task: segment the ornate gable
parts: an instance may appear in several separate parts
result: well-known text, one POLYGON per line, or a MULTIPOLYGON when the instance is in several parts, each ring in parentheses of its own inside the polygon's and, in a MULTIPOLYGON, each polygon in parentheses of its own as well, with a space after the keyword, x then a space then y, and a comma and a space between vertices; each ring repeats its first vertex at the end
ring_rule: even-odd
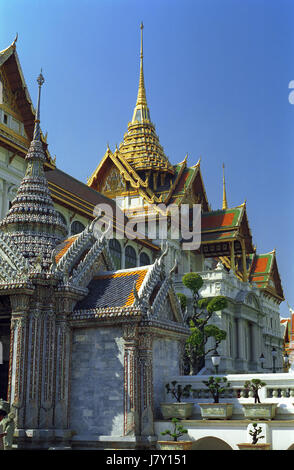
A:
POLYGON ((117 168, 113 166, 109 171, 105 179, 101 184, 101 191, 103 194, 112 193, 110 194, 116 193, 120 193, 125 190, 125 182, 122 176, 117 168))

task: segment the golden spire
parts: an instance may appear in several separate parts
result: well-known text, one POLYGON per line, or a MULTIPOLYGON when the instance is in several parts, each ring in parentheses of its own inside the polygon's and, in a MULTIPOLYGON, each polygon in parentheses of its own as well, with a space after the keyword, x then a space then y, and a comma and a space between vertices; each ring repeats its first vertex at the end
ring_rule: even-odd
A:
POLYGON ((140 27, 141 31, 141 35, 140 58, 140 68, 139 85, 136 104, 133 116, 132 122, 137 121, 141 122, 143 121, 150 121, 149 110, 147 104, 146 94, 145 87, 144 79, 143 62, 143 24, 142 21, 140 27))
POLYGON ((225 178, 224 169, 225 167, 223 162, 223 198, 222 209, 224 210, 228 208, 227 201, 226 193, 225 178))
POLYGON ((144 81, 143 62, 143 24, 142 22, 140 26, 141 32, 141 38, 140 59, 140 69, 139 86, 137 99, 136 106, 140 105, 147 106, 146 94, 144 81))

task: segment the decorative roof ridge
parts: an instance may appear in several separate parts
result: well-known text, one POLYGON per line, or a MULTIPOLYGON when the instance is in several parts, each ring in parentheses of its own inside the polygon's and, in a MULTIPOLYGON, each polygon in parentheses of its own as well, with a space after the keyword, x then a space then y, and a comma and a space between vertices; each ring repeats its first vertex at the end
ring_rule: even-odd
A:
POLYGON ((116 148, 115 152, 109 156, 110 157, 127 181, 129 181, 134 188, 139 190, 140 195, 149 203, 153 204, 155 202, 159 203, 162 202, 162 196, 158 197, 156 195, 151 189, 148 185, 148 176, 145 182, 144 182, 133 168, 129 163, 127 168, 124 168, 120 160, 120 158, 123 162, 123 164, 128 163, 118 149, 116 148), (130 174, 129 175, 128 168, 137 180, 136 182, 130 174), (140 188, 142 185, 143 189, 140 188))
POLYGON ((97 217, 81 232, 76 236, 76 238, 65 253, 63 254, 57 263, 55 261, 59 245, 53 250, 52 255, 52 263, 50 268, 52 272, 56 270, 61 271, 65 271, 69 272, 71 268, 82 253, 89 247, 91 242, 95 239, 94 231, 94 225, 98 217, 97 217))
POLYGON ((164 269, 164 257, 168 254, 169 245, 166 241, 166 245, 164 250, 160 257, 156 259, 154 263, 150 268, 147 273, 142 283, 140 288, 137 293, 136 287, 136 283, 134 283, 133 291, 134 295, 134 301, 133 305, 140 305, 145 312, 146 313, 150 311, 149 299, 155 287, 160 280, 164 269))
MULTIPOLYGON (((152 305, 150 306, 149 311, 151 312, 152 318, 158 318, 159 315, 164 306, 164 300, 167 295, 168 292, 171 288, 173 284, 172 281, 172 276, 177 267, 178 263, 178 261, 176 257, 174 265, 171 269, 168 274, 163 281, 156 295, 152 305)), ((180 304, 179 300, 178 299, 177 306, 178 310, 181 311, 180 304)))
POLYGON ((187 153, 185 159, 181 162, 177 164, 177 166, 181 165, 181 167, 166 197, 164 203, 166 204, 172 195, 182 175, 184 170, 187 166, 187 159, 188 155, 187 153))
MULTIPOLYGON (((4 59, 2 62, 3 63, 4 63, 16 49, 16 44, 18 37, 18 33, 16 33, 16 36, 12 43, 6 48, 0 51, 0 59, 2 55, 4 59)), ((2 65, 1 62, 0 65, 2 65)))
POLYGON ((130 164, 127 160, 117 148, 115 151, 115 153, 125 166, 128 171, 133 174, 133 175, 137 180, 140 184, 142 186, 145 188, 148 188, 148 184, 149 184, 147 176, 146 181, 143 181, 142 179, 136 171, 130 164))
POLYGON ((111 320, 111 318, 116 317, 137 317, 142 318, 142 313, 141 309, 136 307, 129 306, 127 307, 117 307, 95 308, 83 309, 75 310, 70 314, 70 318, 72 321, 93 320, 99 320, 100 318, 107 319, 111 320))
POLYGON ((137 189, 140 187, 140 182, 138 181, 136 182, 128 172, 126 168, 123 167, 121 162, 119 160, 117 154, 118 156, 118 149, 115 149, 117 150, 113 153, 112 153, 109 155, 112 160, 116 165, 119 170, 126 180, 130 182, 131 186, 137 189))
POLYGON ((256 253, 257 258, 259 256, 261 256, 272 255, 270 254, 275 255, 276 255, 276 249, 275 247, 272 251, 264 253, 258 253, 260 254, 256 253))
POLYGON ((113 265, 113 262, 109 251, 107 239, 108 233, 111 229, 111 224, 109 224, 109 227, 105 230, 99 238, 94 232, 96 240, 92 247, 90 249, 85 256, 79 263, 75 269, 73 269, 72 274, 70 281, 73 285, 83 286, 88 280, 88 276, 91 271, 93 266, 97 260, 99 256, 104 249, 108 252, 106 255, 109 262, 113 265))
POLYGON ((216 209, 209 211, 207 211, 203 212, 203 215, 212 215, 214 213, 220 212, 218 213, 224 212, 228 212, 237 209, 241 209, 245 206, 241 205, 239 206, 237 206, 229 207, 225 209, 216 209))
POLYGON ((200 167, 201 157, 200 157, 198 161, 198 162, 194 165, 189 168, 193 168, 200 167))
POLYGON ((104 155, 94 171, 93 171, 91 176, 88 179, 87 177, 87 181, 86 185, 90 187, 98 173, 100 169, 103 165, 106 160, 112 152, 107 143, 107 149, 104 155))

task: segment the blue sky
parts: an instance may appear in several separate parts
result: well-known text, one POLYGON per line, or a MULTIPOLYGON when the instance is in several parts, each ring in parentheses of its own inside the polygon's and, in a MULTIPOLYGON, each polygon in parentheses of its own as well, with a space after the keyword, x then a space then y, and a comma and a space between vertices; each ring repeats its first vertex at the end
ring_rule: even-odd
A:
MULTIPOLYGON (((293 218, 294 132, 294 106, 289 103, 289 82, 294 79, 294 2, 290 0, 41 0, 3 0, 0 4, 0 49, 7 47, 18 33, 17 50, 32 100, 36 104, 37 90, 36 79, 41 67, 46 80, 42 94, 41 124, 44 131, 48 131, 49 150, 62 170, 85 182, 94 170, 105 152, 107 141, 113 150, 121 141, 131 119, 136 100, 139 73, 140 21, 144 21, 144 67, 147 98, 152 120, 167 155, 172 163, 182 162, 187 152, 189 165, 195 164, 201 155, 201 168, 209 201, 213 209, 221 208, 222 190, 222 163, 225 163, 228 204, 233 207, 246 201, 250 227, 259 253, 266 253, 276 247, 279 269, 286 297, 289 303, 294 306, 293 218)), ((288 316, 287 306, 284 302, 281 307, 281 315, 288 316)))

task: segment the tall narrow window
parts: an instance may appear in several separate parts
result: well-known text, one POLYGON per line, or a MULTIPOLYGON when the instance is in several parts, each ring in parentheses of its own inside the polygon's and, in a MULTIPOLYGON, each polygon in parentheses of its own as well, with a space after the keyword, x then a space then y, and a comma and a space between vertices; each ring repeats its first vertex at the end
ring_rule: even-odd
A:
POLYGON ((150 264, 150 260, 149 256, 145 253, 144 252, 140 254, 140 266, 145 266, 150 264))
POLYGON ((121 268, 121 264, 122 252, 120 243, 116 239, 112 238, 114 239, 110 239, 109 243, 109 247, 113 261, 117 270, 121 268))
POLYGON ((127 246, 125 250, 125 268, 129 268, 136 267, 137 265, 137 258, 136 253, 133 247, 129 246, 127 246))

